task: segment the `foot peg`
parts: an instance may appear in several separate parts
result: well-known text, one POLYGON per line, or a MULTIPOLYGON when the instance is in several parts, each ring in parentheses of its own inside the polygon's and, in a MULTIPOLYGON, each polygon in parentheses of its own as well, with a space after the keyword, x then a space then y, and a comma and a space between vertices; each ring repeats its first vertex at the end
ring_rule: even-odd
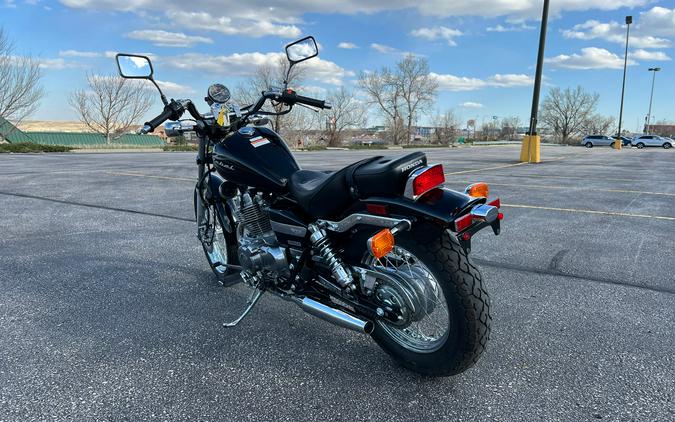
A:
POLYGON ((243 313, 237 319, 233 321, 228 323, 224 323, 223 326, 228 328, 236 326, 242 319, 248 315, 248 314, 256 304, 262 295, 263 291, 257 288, 255 288, 247 302, 247 306, 243 313))

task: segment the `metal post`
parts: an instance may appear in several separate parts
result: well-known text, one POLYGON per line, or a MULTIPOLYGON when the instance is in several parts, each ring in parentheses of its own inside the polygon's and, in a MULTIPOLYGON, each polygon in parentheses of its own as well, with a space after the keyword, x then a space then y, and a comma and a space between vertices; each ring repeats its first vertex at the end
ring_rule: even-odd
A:
POLYGON ((547 28, 548 15, 549 11, 549 0, 544 0, 540 33, 535 79, 533 96, 531 114, 528 133, 523 140, 523 144, 521 148, 520 162, 540 163, 540 138, 537 134, 537 123, 540 93, 542 75, 543 71, 544 57, 547 28))
POLYGON ((646 129, 646 133, 649 134, 650 133, 651 119, 652 104, 654 91, 655 79, 656 72, 660 71, 662 69, 657 67, 655 68, 649 68, 648 70, 653 73, 653 79, 652 83, 650 99, 648 115, 647 116, 646 129))
POLYGON ((537 124, 539 100, 544 58, 545 45, 547 29, 547 24, 549 8, 549 0, 544 0, 541 26, 537 61, 535 77, 535 81, 529 130, 528 135, 537 135, 537 124))
POLYGON ((626 81, 627 65, 629 38, 630 25, 632 22, 632 16, 626 16, 625 20, 627 27, 627 31, 625 48, 623 77, 621 98, 620 113, 618 127, 617 137, 619 137, 617 140, 617 145, 621 145, 621 138, 620 140, 622 126, 622 122, 624 102, 625 85, 626 81))

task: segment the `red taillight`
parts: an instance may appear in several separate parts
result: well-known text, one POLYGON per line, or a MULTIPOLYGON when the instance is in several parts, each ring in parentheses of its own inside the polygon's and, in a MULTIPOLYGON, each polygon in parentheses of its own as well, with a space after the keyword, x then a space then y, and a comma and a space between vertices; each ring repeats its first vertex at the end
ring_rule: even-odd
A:
POLYGON ((468 228, 472 225, 473 221, 472 215, 471 214, 467 214, 454 221, 456 222, 455 223, 455 230, 456 232, 460 232, 468 228))
POLYGON ((497 208, 500 208, 501 206, 500 199, 498 198, 492 201, 493 202, 488 203, 488 205, 493 206, 497 208))
POLYGON ((434 188, 444 183, 445 181, 445 177, 443 167, 441 164, 437 164, 426 169, 421 173, 416 176, 413 182, 413 195, 417 197, 434 188))
POLYGON ((377 204, 366 204, 366 209, 369 213, 379 215, 387 215, 389 214, 387 205, 377 204))

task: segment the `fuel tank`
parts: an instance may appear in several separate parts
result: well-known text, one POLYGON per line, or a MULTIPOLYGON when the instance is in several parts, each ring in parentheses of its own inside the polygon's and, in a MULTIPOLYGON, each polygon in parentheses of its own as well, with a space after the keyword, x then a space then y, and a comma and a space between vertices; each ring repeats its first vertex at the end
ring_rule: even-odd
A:
POLYGON ((213 150, 213 164, 220 175, 231 182, 274 192, 283 192, 290 177, 299 167, 287 146, 280 136, 270 129, 262 127, 245 127, 232 134, 216 145, 213 150))

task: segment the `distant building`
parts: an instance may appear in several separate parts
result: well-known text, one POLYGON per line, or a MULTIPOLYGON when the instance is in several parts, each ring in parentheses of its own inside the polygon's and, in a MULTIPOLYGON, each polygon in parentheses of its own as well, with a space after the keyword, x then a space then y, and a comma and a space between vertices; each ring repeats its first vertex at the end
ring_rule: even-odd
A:
POLYGON ((644 133, 656 134, 661 136, 670 137, 675 136, 675 124, 653 124, 649 125, 644 125, 644 133))

